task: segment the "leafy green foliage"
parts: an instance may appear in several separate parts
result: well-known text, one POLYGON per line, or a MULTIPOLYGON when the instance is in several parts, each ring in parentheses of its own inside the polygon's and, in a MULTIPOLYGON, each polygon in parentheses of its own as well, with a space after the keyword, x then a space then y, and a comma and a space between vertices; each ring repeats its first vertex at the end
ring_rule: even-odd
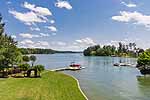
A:
POLYGON ((88 48, 83 51, 85 52, 83 52, 85 56, 124 56, 135 57, 140 56, 138 55, 144 51, 145 50, 138 48, 136 48, 136 44, 134 43, 129 43, 129 45, 125 45, 120 42, 119 43, 119 47, 116 47, 112 45, 113 46, 109 45, 105 45, 102 47, 101 47, 98 45, 93 46, 89 47, 88 48))
POLYGON ((61 53, 80 53, 82 52, 68 51, 58 51, 50 49, 46 49, 36 48, 19 48, 19 49, 22 54, 48 54, 61 53))
POLYGON ((149 66, 150 66, 150 50, 147 50, 144 52, 139 56, 137 62, 139 67, 140 66, 144 66, 142 67, 149 66))
POLYGON ((35 65, 33 68, 38 70, 40 72, 46 69, 44 67, 43 65, 35 65))
POLYGON ((27 62, 31 61, 30 60, 29 56, 25 56, 27 55, 23 56, 23 61, 27 63, 27 62))
POLYGON ((27 64, 20 64, 18 67, 22 69, 23 71, 27 71, 30 67, 30 65, 26 63, 27 64))
POLYGON ((57 52, 51 49, 46 49, 32 48, 19 48, 20 52, 23 54, 52 54, 57 52))
POLYGON ((17 42, 15 41, 14 40, 11 36, 9 36, 5 33, 4 32, 4 25, 6 24, 2 23, 2 17, 0 14, 0 66, 4 68, 0 68, 3 69, 9 67, 11 67, 15 64, 19 63, 21 60, 21 54, 19 50, 18 52, 18 49, 16 45, 17 45, 17 42))
POLYGON ((31 62, 32 61, 36 61, 36 56, 32 55, 30 57, 31 62))
POLYGON ((34 66, 34 62, 36 61, 36 56, 32 55, 30 57, 30 61, 32 61, 32 66, 34 66))

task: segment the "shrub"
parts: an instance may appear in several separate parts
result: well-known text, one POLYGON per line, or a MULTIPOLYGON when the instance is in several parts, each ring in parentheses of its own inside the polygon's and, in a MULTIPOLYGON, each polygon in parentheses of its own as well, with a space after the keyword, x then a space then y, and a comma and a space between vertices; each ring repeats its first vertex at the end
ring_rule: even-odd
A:
POLYGON ((137 60, 138 66, 150 66, 150 50, 147 50, 141 54, 138 58, 138 62, 137 60))
POLYGON ((34 64, 34 63, 36 60, 36 56, 32 55, 31 54, 30 59, 32 62, 32 68, 34 64))
POLYGON ((30 67, 30 65, 28 64, 20 64, 18 67, 22 69, 23 71, 27 71, 30 67))
POLYGON ((45 70, 44 66, 42 65, 35 65, 33 68, 37 69, 40 73, 42 71, 45 70))
POLYGON ((25 62, 29 62, 30 60, 31 59, 27 56, 23 56, 23 61, 25 62))

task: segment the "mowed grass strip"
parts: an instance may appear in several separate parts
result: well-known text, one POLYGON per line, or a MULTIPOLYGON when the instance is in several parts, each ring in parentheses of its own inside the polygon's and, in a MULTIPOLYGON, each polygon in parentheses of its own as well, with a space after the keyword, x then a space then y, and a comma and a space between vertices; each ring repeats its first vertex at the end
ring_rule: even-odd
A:
POLYGON ((79 91, 76 80, 73 79, 73 78, 61 73, 52 72, 48 71, 47 71, 43 73, 41 78, 16 78, 0 79, 0 100, 85 100, 85 99, 81 92, 79 91))

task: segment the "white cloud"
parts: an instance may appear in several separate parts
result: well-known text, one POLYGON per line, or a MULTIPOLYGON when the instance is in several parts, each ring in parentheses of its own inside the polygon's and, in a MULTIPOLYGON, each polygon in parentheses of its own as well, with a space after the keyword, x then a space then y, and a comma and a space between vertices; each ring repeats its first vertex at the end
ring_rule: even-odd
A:
POLYGON ((41 33, 40 32, 41 37, 46 37, 51 36, 49 34, 41 33))
POLYGON ((16 37, 17 39, 16 35, 11 35, 11 37, 15 39, 16 37))
POLYGON ((31 27, 30 26, 30 30, 35 31, 40 31, 40 28, 36 27, 35 28, 31 27))
POLYGON ((75 41, 71 43, 69 41, 69 43, 62 41, 54 41, 49 43, 46 41, 33 41, 28 39, 22 40, 24 41, 19 42, 19 47, 28 48, 49 48, 57 50, 61 50, 72 51, 81 51, 90 46, 96 45, 96 41, 95 43, 91 38, 87 37, 88 38, 78 39, 80 40, 75 40, 75 41))
POLYGON ((96 42, 93 42, 95 41, 90 38, 89 37, 85 38, 76 40, 73 40, 75 41, 71 43, 71 42, 56 41, 51 42, 52 49, 66 51, 82 51, 88 47, 91 46, 96 45, 96 42))
POLYGON ((60 46, 58 47, 62 46, 64 46, 68 45, 64 42, 59 41, 55 42, 50 43, 55 46, 60 46))
POLYGON ((54 32, 57 32, 57 28, 54 26, 49 26, 47 27, 50 31, 54 32))
POLYGON ((29 38, 40 37, 40 35, 35 35, 28 33, 23 33, 19 34, 19 35, 24 38, 29 38))
POLYGON ((36 43, 42 46, 49 46, 49 43, 46 41, 39 41, 36 43))
POLYGON ((71 4, 67 1, 57 0, 57 2, 55 4, 56 7, 61 8, 67 8, 65 9, 71 10, 72 8, 71 4))
POLYGON ((23 22, 27 25, 31 25, 37 23, 42 23, 40 22, 46 23, 46 20, 42 18, 35 13, 31 11, 32 12, 29 12, 23 13, 12 10, 9 10, 9 13, 13 15, 14 17, 22 22, 23 22))
POLYGON ((97 44, 93 41, 95 40, 90 39, 92 38, 86 37, 88 38, 84 38, 79 40, 75 40, 75 43, 74 44, 87 46, 91 46, 97 44))
POLYGON ((27 38, 34 38, 45 37, 49 37, 51 35, 43 33, 35 34, 26 33, 22 33, 18 35, 22 36, 20 37, 27 38))
POLYGON ((120 40, 112 40, 108 43, 102 44, 105 45, 109 45, 117 47, 119 47, 119 42, 120 42, 125 45, 129 44, 130 41, 127 39, 122 40, 118 41, 120 40))
POLYGON ((8 5, 12 3, 11 1, 7 1, 7 3, 8 5))
POLYGON ((37 7, 33 4, 29 4, 28 2, 24 2, 23 7, 28 9, 31 11, 27 12, 22 13, 24 12, 20 12, 13 10, 9 10, 9 13, 13 15, 14 17, 27 25, 34 25, 36 23, 46 23, 48 20, 47 16, 51 16, 52 15, 51 11, 47 8, 41 7, 37 7))
POLYGON ((72 50, 78 51, 81 51, 90 46, 96 45, 97 43, 92 39, 88 37, 85 38, 76 40, 75 41, 75 42, 69 46, 67 47, 72 50), (72 48, 73 49, 71 49, 71 48, 72 48))
POLYGON ((150 28, 150 15, 145 15, 141 13, 134 11, 136 12, 132 12, 122 11, 121 10, 120 15, 117 16, 113 16, 112 19, 116 21, 123 22, 127 22, 125 23, 130 22, 131 22, 131 23, 139 25, 143 25, 148 28, 150 28))
POLYGON ((27 39, 25 40, 24 40, 20 42, 19 43, 19 47, 24 48, 45 48, 43 49, 48 48, 50 47, 50 46, 48 42, 46 41, 34 41, 27 39))
POLYGON ((55 20, 51 20, 50 23, 53 24, 55 23, 55 20))
POLYGON ((27 44, 34 44, 34 42, 30 40, 26 39, 28 40, 24 40, 20 42, 20 43, 24 45, 27 44))
POLYGON ((128 3, 128 4, 124 2, 121 2, 121 4, 125 5, 127 7, 132 8, 137 7, 137 5, 133 3, 128 3))
POLYGON ((36 7, 36 5, 28 3, 29 2, 24 2, 23 7, 35 12, 36 13, 38 13, 40 15, 47 16, 47 15, 51 16, 52 15, 51 11, 47 8, 41 7, 36 7))

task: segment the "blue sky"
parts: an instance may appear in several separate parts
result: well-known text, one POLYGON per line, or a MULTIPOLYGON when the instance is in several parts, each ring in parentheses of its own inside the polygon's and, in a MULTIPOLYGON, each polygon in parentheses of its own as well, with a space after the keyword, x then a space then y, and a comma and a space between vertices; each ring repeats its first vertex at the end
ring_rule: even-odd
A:
POLYGON ((137 43, 137 46, 144 48, 150 48, 150 11, 149 7, 150 1, 148 0, 81 0, 38 0, 0 0, 0 8, 1 6, 0 12, 3 16, 3 20, 6 24, 5 28, 5 32, 11 35, 18 41, 18 47, 45 48, 50 48, 60 50, 68 50, 79 51, 84 49, 89 46, 97 44, 105 45, 117 45, 118 42, 121 41, 126 44, 126 43, 133 42, 137 43))

